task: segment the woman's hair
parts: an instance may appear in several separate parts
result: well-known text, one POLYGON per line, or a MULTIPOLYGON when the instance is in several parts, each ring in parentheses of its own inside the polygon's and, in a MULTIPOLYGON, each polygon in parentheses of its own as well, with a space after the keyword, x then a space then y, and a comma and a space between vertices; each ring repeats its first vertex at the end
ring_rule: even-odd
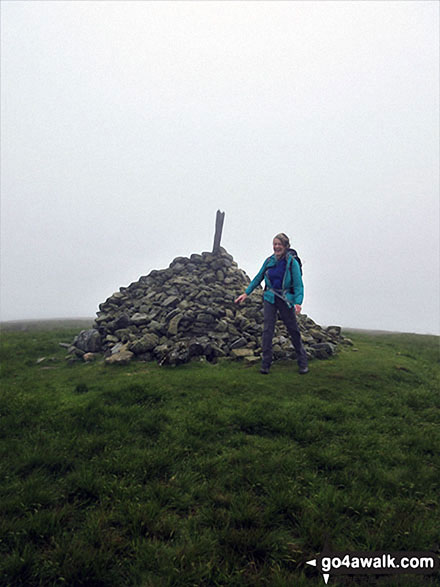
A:
POLYGON ((284 233, 278 233, 274 238, 274 240, 277 239, 281 241, 282 245, 286 247, 288 249, 290 248, 290 244, 289 237, 284 233))

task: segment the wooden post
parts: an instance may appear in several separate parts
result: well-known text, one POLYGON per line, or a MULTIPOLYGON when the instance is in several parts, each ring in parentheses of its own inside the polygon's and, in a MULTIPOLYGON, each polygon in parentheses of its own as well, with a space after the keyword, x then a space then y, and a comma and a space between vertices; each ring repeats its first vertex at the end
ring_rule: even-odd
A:
POLYGON ((213 247, 212 253, 218 253, 220 248, 220 244, 222 233, 225 212, 221 212, 218 210, 216 215, 215 232, 213 247))

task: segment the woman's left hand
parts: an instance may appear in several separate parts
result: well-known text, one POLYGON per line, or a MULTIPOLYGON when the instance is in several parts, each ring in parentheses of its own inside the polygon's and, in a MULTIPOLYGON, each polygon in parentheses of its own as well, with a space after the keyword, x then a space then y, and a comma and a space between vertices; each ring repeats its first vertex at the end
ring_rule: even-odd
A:
POLYGON ((301 305, 297 304, 295 304, 295 312, 298 316, 300 314, 302 307, 301 309, 301 305))

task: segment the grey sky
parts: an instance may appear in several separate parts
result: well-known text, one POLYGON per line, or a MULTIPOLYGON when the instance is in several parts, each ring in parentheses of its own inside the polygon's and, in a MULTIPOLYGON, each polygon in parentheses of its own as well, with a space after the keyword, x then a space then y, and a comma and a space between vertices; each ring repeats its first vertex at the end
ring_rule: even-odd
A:
POLYGON ((94 316, 98 305, 119 288, 156 269, 167 267, 174 257, 212 248, 215 213, 218 208, 226 212, 222 243, 252 278, 271 249, 272 237, 281 230, 288 234, 304 261, 305 298, 303 311, 322 324, 439 334, 439 196, 438 173, 439 3, 422 1, 388 2, 38 2, 2 1, 2 168, 1 319, 94 316))

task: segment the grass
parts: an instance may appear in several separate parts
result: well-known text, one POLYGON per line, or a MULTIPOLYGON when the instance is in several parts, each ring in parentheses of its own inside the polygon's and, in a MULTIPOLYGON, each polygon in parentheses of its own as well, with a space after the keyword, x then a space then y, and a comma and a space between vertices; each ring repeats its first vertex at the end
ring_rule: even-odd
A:
MULTIPOLYGON (((320 554, 327 539, 334 551, 439 551, 440 408, 438 337, 400 334, 384 335, 352 334, 357 350, 345 350, 329 361, 312 361, 308 376, 299 376, 293 363, 277 363, 269 376, 261 376, 256 367, 246 367, 241 363, 193 363, 172 369, 140 362, 121 367, 99 363, 68 365, 57 342, 70 342, 78 329, 61 328, 54 330, 4 331, 1 350, 0 505, 0 585, 186 586, 211 585, 240 586, 323 585, 322 577, 305 562, 320 554)), ((331 576, 331 585, 438 585, 439 575, 331 576)))

